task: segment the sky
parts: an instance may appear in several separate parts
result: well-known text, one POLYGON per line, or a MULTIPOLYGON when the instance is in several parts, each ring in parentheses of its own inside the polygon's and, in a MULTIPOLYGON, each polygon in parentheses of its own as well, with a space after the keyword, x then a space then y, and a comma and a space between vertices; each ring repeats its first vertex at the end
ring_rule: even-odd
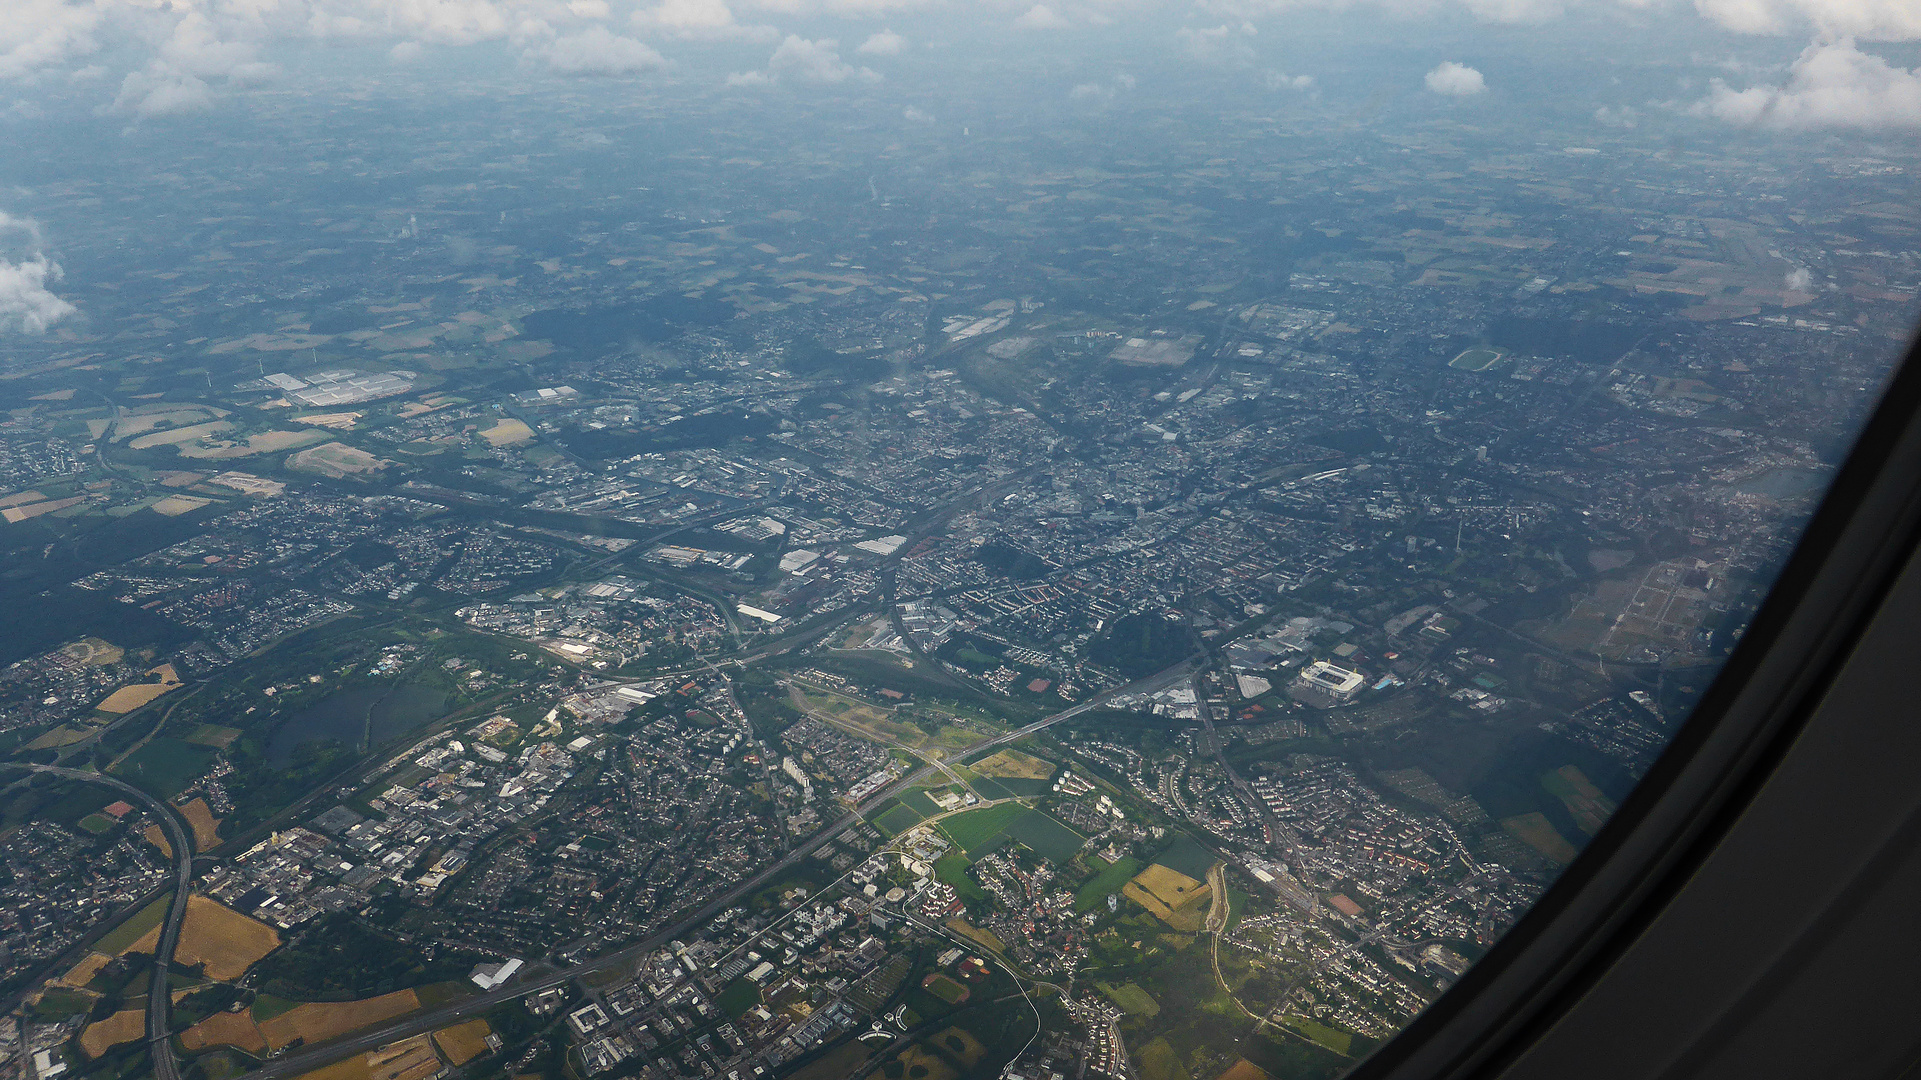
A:
MULTIPOLYGON (((1921 0, 914 0, 0 0, 0 123, 52 123, 53 109, 82 107, 126 131, 197 123, 245 108, 249 94, 323 93, 315 72, 337 62, 428 85, 473 71, 527 81, 588 80, 739 95, 747 106, 762 95, 894 95, 890 108, 907 125, 936 124, 948 96, 965 94, 964 80, 995 80, 1016 59, 1063 77, 1037 90, 1074 109, 1126 109, 1156 72, 1231 77, 1263 93, 1369 98, 1385 86, 1437 108, 1473 109, 1539 100, 1545 87, 1592 122, 1623 129, 1666 117, 1787 139, 1901 139, 1921 131, 1921 0), (1654 83, 1628 70, 1658 51, 1664 66, 1654 83)), ((0 334, 38 334, 74 311, 58 294, 63 271, 32 220, 10 214, 0 191, 0 334)))

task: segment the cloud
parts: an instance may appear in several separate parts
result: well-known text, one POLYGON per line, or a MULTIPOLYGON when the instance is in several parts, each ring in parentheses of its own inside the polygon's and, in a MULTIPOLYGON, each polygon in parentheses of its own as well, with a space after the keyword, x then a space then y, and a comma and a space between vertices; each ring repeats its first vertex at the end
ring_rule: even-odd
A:
POLYGON ((663 56, 648 45, 633 38, 614 35, 603 26, 595 25, 577 34, 557 37, 547 44, 532 51, 530 55, 542 61, 555 73, 571 76, 623 76, 655 71, 666 65, 663 56))
POLYGON ((1453 61, 1448 61, 1440 64, 1426 74, 1424 83, 1429 91, 1448 96, 1470 96, 1482 93, 1486 89, 1484 77, 1478 70, 1453 61))
POLYGON ((1312 89, 1315 81, 1311 75, 1291 75, 1278 71, 1271 70, 1263 73, 1262 80, 1267 89, 1271 91, 1281 91, 1285 90, 1305 92, 1312 89))
POLYGON ((880 56, 894 56, 900 54, 905 48, 907 43, 905 38, 889 29, 884 29, 869 36, 856 50, 857 54, 880 56))
POLYGON ((1042 30, 1063 29, 1071 25, 1069 21, 1044 4, 1037 3, 1026 12, 1012 21, 1014 26, 1019 29, 1042 30))
POLYGON ((935 122, 934 116, 914 106, 908 106, 902 111, 903 118, 914 123, 926 124, 935 122))
POLYGON ((1736 92, 1720 79, 1712 80, 1709 97, 1696 104, 1693 111, 1739 125, 1785 129, 1852 128, 1871 130, 1921 127, 1921 69, 1902 69, 1875 55, 1861 52, 1850 38, 1834 42, 1810 44, 1791 65, 1785 86, 1757 86, 1736 92))
POLYGON ((1801 267, 1789 271, 1784 278, 1784 287, 1790 290, 1805 292, 1810 290, 1813 286, 1813 277, 1809 268, 1801 267))
POLYGON ((171 71, 156 66, 145 70, 130 72, 123 80, 115 99, 107 109, 112 112, 129 113, 141 118, 158 118, 188 114, 211 108, 214 102, 213 90, 205 81, 191 74, 171 71))
POLYGON ((74 4, 59 0, 7 0, 5 16, 0 18, 0 78, 18 78, 30 76, 42 69, 97 51, 98 44, 93 35, 100 22, 100 10, 91 4, 74 4))
POLYGON ((1236 28, 1225 24, 1203 30, 1185 26, 1176 31, 1176 39, 1189 57, 1203 63, 1215 64, 1252 61, 1253 49, 1244 39, 1256 35, 1256 28, 1250 23, 1244 22, 1236 28))
POLYGON ((772 26, 740 24, 726 0, 662 0, 655 7, 636 9, 630 19, 637 28, 652 30, 682 38, 715 40, 728 39, 767 40, 778 35, 772 26))
POLYGON ((727 77, 727 85, 741 87, 763 86, 782 83, 838 84, 853 79, 872 82, 881 79, 878 74, 865 67, 856 68, 844 62, 839 55, 837 40, 827 38, 812 40, 789 34, 775 49, 764 72, 738 73, 727 77))
POLYGON ((1614 128, 1633 128, 1637 126, 1639 117, 1637 110, 1630 106, 1624 106, 1617 108, 1603 106, 1596 109, 1594 116, 1595 121, 1604 126, 1614 128))
POLYGON ((0 210, 0 333, 42 333, 55 323, 77 312, 75 306, 53 294, 47 287, 49 282, 58 282, 63 276, 61 268, 44 253, 38 225, 30 219, 16 218, 0 210))
POLYGON ((1874 40, 1901 41, 1921 39, 1921 4, 1911 0, 1693 0, 1698 13, 1731 30, 1746 34, 1777 35, 1812 31, 1827 38, 1851 37, 1874 40))
POLYGON ((423 46, 414 41, 402 41, 392 46, 388 54, 391 61, 395 63, 406 64, 418 60, 423 53, 423 46))

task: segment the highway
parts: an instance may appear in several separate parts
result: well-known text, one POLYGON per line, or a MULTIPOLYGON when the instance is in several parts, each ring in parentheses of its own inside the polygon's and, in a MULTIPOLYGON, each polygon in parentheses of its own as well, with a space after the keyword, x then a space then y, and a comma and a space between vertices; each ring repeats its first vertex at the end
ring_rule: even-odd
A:
POLYGON ((154 970, 149 979, 149 1000, 146 1011, 147 1039, 156 1080, 179 1080, 179 1068, 170 1045, 170 982, 166 976, 178 943, 192 883, 194 850, 191 838, 178 818, 163 801, 128 783, 91 771, 5 761, 0 767, 19 768, 109 787, 147 808, 158 820, 166 834, 174 856, 176 879, 154 957, 154 970))
MULTIPOLYGON (((614 969, 638 959, 683 936, 771 882, 857 822, 867 812, 940 771, 929 764, 889 784, 857 808, 782 857, 686 917, 641 940, 604 956, 544 974, 525 976, 504 987, 406 1017, 395 1022, 276 1057, 237 1080, 284 1080, 393 1041, 434 1030, 484 1012, 496 1005, 594 973, 614 969)), ((1191 659, 1138 681, 1107 691, 1071 708, 975 744, 947 759, 955 762, 987 752, 1099 707, 1109 698, 1120 694, 1149 692, 1191 675, 1191 659)), ((157 1080, 178 1080, 174 1075, 160 1075, 157 1080)))

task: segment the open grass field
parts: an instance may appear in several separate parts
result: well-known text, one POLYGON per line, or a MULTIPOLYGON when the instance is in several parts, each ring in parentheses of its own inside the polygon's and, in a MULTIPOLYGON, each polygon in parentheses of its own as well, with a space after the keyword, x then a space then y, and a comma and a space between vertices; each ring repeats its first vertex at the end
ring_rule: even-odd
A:
POLYGON ((201 724, 184 737, 184 741, 197 745, 221 749, 225 749, 244 733, 241 729, 211 724, 201 724))
POLYGON ((1616 804, 1601 792, 1577 766, 1568 765, 1544 774, 1541 778, 1543 787, 1563 802, 1579 827, 1591 836, 1595 835, 1613 812, 1616 804))
POLYGON ((762 1002, 758 987, 743 977, 737 977, 724 988, 715 998, 715 1004, 731 1017, 737 1019, 762 1002))
POLYGON ((1502 819, 1501 824, 1506 831, 1559 865, 1566 865, 1572 862, 1578 853, 1574 846, 1567 841, 1544 815, 1537 811, 1502 819))
POLYGON ((248 1012, 231 1013, 222 1011, 214 1014, 188 1028, 179 1035, 182 1048, 191 1054, 219 1046, 229 1046, 252 1053, 261 1053, 267 1049, 267 1041, 248 1012))
POLYGON ((180 677, 170 664, 162 664, 148 671, 148 676, 159 675, 159 681, 132 684, 119 688, 95 706, 99 711, 123 715, 147 704, 180 685, 180 677))
MULTIPOLYGON (((917 1043, 907 1047, 893 1060, 901 1066, 900 1077, 904 1080, 954 1080, 959 1075, 956 1069, 942 1057, 930 1052, 923 1046, 917 1043)), ((886 1068, 881 1075, 892 1074, 892 1068, 886 1068)))
POLYGON ((52 982, 73 987, 83 987, 109 962, 111 958, 98 952, 91 952, 52 982))
POLYGON ((194 496, 175 494, 158 500, 149 505, 148 509, 162 516, 175 517, 190 513, 211 504, 213 500, 194 496))
POLYGON ((82 1034, 79 1043, 81 1049, 89 1058, 98 1058, 113 1046, 138 1040, 144 1035, 145 1012, 143 1008, 117 1011, 105 1019, 88 1025, 82 1034))
POLYGON ((169 892, 157 898, 100 939, 94 946, 96 952, 112 956, 124 953, 150 933, 157 933, 156 929, 164 918, 171 896, 169 892))
POLYGON ((958 1061, 963 1068, 971 1070, 986 1053, 986 1046, 971 1032, 961 1027, 948 1027, 926 1041, 958 1061))
POLYGON ((1282 1018, 1285 1024, 1313 1042, 1339 1054, 1346 1055, 1350 1050, 1352 1039, 1351 1034, 1329 1026, 1307 1017, 1289 1015, 1282 1018))
POLYGON ((328 439, 325 431, 309 429, 300 431, 271 430, 250 436, 244 441, 229 446, 203 447, 193 443, 175 442, 176 450, 184 458, 220 460, 242 458, 264 453, 273 453, 295 449, 328 439))
POLYGON ((77 824, 80 828, 94 835, 100 835, 110 830, 115 824, 115 820, 103 814, 95 813, 82 818, 77 824))
POLYGON ((212 763, 213 753, 208 749, 169 737, 155 738, 111 769, 112 774, 167 798, 176 795, 206 771, 212 763))
POLYGON ((1151 864, 1124 887, 1121 893, 1137 903, 1174 930, 1190 933, 1200 930, 1204 924, 1204 910, 1211 891, 1205 883, 1157 864, 1151 864))
POLYGON ((1011 749, 1004 749, 974 764, 973 770, 984 776, 1040 780, 1050 780, 1056 768, 1053 762, 1011 749))
POLYGON ((1086 838, 1045 812, 1033 808, 1014 820, 1003 830, 1005 834, 1041 856, 1058 865, 1071 860, 1086 843, 1086 838))
POLYGON ((301 451, 289 456, 288 467, 336 479, 377 472, 391 464, 367 452, 338 441, 331 441, 301 451))
POLYGON ((512 418, 503 418, 491 427, 479 432, 480 437, 493 447, 509 446, 534 439, 536 435, 523 421, 512 418))
POLYGON ((1505 355, 1501 350, 1486 348, 1471 348, 1464 351, 1448 362, 1448 366, 1455 369, 1473 371, 1484 371, 1500 361, 1505 355))
POLYGON ((204 798, 197 797, 176 808, 191 827, 196 851, 206 851, 219 843, 218 828, 221 820, 213 817, 211 809, 204 798))
POLYGON ((963 918, 956 917, 948 920, 945 925, 952 931, 977 943, 997 954, 1005 951, 1005 945, 997 936, 990 931, 974 926, 963 918))
POLYGON ((1131 1015, 1139 1015, 1151 1018, 1160 1013, 1160 1007, 1153 997, 1135 983, 1129 982, 1117 987, 1104 982, 1097 982, 1095 986, 1125 1012, 1131 1015))
POLYGON ((251 965, 280 944, 279 933, 273 928, 200 895, 190 895, 186 919, 175 958, 188 966, 204 962, 207 976, 217 981, 231 981, 240 977, 251 965))
POLYGON ((869 1055, 869 1047, 856 1040, 849 1040, 793 1073, 789 1080, 845 1080, 849 1077, 863 1075, 861 1067, 869 1055))
POLYGON ((416 994, 410 989, 356 1001, 329 1003, 305 1003, 286 1013, 260 1023, 259 1028, 271 1046, 278 1048, 287 1045, 297 1038, 311 1044, 415 1011, 420 1006, 416 994))
POLYGON ((951 851, 935 862, 933 869, 937 878, 955 889, 958 895, 966 902, 975 902, 985 898, 986 892, 967 873, 970 863, 964 853, 951 851))
POLYGON ((1275 1080, 1271 1075, 1249 1061, 1243 1058, 1230 1067, 1218 1080, 1275 1080))
POLYGON ((1182 834, 1166 849, 1154 857, 1152 862, 1195 880, 1204 880, 1210 867, 1219 860, 1215 854, 1188 836, 1182 834))
POLYGON ((1017 803, 1008 802, 955 814, 941 820, 938 827, 954 844, 974 857, 974 853, 987 847, 1002 834, 1006 827, 1025 814, 1028 809, 1017 803))
POLYGON ((176 445, 214 436, 232 429, 234 425, 223 420, 165 429, 138 436, 126 444, 132 450, 144 450, 167 445, 176 445))
POLYGON ((435 1045, 453 1066, 459 1066, 487 1052, 486 1038, 492 1031, 485 1019, 474 1019, 463 1023, 434 1032, 432 1037, 435 1045))
POLYGON ((1077 890, 1075 904, 1076 912, 1084 912, 1104 903, 1106 896, 1119 892, 1142 869, 1143 863, 1131 857, 1124 857, 1101 869, 1077 890))
POLYGON ((898 804, 873 820, 873 824, 890 838, 906 831, 924 819, 923 815, 913 808, 904 804, 898 804))
POLYGON ((43 733, 25 745, 25 750, 36 750, 61 747, 82 741, 91 733, 91 729, 61 724, 43 733))
POLYGON ((1193 1080, 1178 1053, 1165 1037, 1159 1037, 1141 1047, 1136 1060, 1140 1077, 1144 1080, 1193 1080))
POLYGON ((924 989, 947 1004, 954 1005, 965 1001, 970 995, 970 990, 965 986, 942 974, 935 974, 928 977, 924 984, 924 989))

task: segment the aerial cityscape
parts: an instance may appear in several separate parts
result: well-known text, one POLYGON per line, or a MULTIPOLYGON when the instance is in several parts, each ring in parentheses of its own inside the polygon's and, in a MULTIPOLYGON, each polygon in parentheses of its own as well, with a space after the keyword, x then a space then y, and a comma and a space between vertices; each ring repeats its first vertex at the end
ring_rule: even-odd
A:
POLYGON ((1421 51, 1379 28, 1313 48, 1330 25, 1194 15, 1155 56, 1031 35, 1107 33, 1091 8, 1015 5, 968 29, 886 4, 805 10, 830 31, 774 32, 785 7, 524 5, 555 24, 297 48, 219 5, 179 7, 145 68, 105 6, 29 78, 55 37, 0 39, 17 154, 0 171, 0 1076, 13 1080, 572 1080, 632 1078, 1307 1080, 1341 1075, 1457 982, 1548 890, 1645 774, 1736 647, 1912 331, 1921 276, 1921 74, 1899 66, 1921 27, 1840 28, 1895 50, 1746 37, 1703 19, 1619 70, 1571 24, 1451 15, 1435 34, 1483 50, 1421 51), (1841 48, 1879 82, 1840 117, 1817 84, 1841 48), (1688 65, 1766 41, 1777 61, 1688 65))

